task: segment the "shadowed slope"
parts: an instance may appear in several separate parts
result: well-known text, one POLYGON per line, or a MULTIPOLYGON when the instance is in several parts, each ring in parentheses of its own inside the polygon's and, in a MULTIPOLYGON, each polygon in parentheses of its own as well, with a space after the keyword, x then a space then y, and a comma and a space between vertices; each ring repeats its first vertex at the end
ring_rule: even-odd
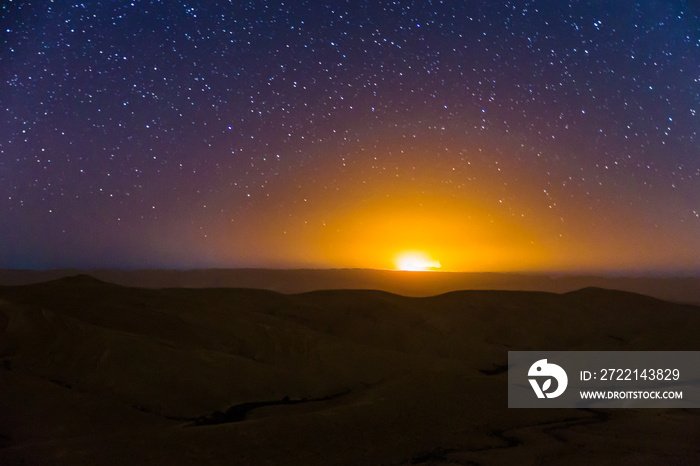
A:
POLYGON ((613 459, 651 464, 669 458, 670 447, 679 463, 698 459, 691 439, 700 429, 697 415, 692 411, 622 410, 607 413, 579 410, 507 410, 505 368, 508 350, 697 350, 698 308, 622 292, 590 288, 561 295, 538 292, 466 291, 425 298, 409 298, 378 291, 320 291, 294 295, 247 289, 146 289, 119 287, 83 275, 46 283, 0 289, 0 459, 1 463, 104 464, 122 463, 217 464, 273 462, 283 464, 344 464, 497 463, 525 457, 555 459, 572 464, 613 459), (656 440, 640 444, 639 435, 652 435, 656 440), (585 455, 571 453, 586 444, 585 455), (606 445, 617 453, 603 455, 606 445))

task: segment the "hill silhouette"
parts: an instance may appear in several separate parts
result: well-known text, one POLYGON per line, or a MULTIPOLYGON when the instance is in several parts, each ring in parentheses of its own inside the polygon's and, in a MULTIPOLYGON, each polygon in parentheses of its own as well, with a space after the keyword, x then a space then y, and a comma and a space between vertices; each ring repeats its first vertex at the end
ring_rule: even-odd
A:
POLYGON ((636 464, 695 464, 700 458, 696 445, 700 421, 695 410, 508 410, 506 398, 507 352, 515 350, 696 350, 700 308, 621 291, 587 288, 562 294, 518 291, 457 291, 419 299, 371 290, 322 290, 289 295, 255 288, 150 289, 120 286, 80 275, 44 283, 0 288, 0 464, 276 464, 496 464, 522 462, 557 464, 625 463, 636 464))
POLYGON ((34 271, 30 270, 0 270, 0 285, 19 285, 44 282, 83 273, 107 282, 128 286, 150 288, 250 288, 270 290, 285 293, 298 293, 326 289, 377 289, 405 296, 426 297, 461 290, 490 290, 539 291, 563 293, 589 287, 612 289, 640 293, 668 301, 700 304, 700 276, 604 276, 495 273, 419 272, 406 272, 386 270, 342 269, 310 269, 288 270, 260 269, 205 269, 201 270, 93 270, 89 271, 65 270, 34 271))

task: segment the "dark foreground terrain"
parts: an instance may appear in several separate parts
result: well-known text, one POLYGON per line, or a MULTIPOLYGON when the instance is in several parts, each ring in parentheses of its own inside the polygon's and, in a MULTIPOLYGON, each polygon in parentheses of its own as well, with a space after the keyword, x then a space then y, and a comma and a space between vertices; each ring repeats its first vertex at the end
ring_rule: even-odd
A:
POLYGON ((564 294, 506 291, 463 291, 427 298, 409 298, 378 291, 322 291, 293 295, 247 289, 138 289, 108 284, 83 275, 40 284, 0 288, 0 465, 55 465, 346 464, 612 464, 700 464, 700 413, 696 410, 621 409, 615 410, 507 409, 507 350, 699 350, 700 308, 667 302, 629 293, 590 288, 564 294))

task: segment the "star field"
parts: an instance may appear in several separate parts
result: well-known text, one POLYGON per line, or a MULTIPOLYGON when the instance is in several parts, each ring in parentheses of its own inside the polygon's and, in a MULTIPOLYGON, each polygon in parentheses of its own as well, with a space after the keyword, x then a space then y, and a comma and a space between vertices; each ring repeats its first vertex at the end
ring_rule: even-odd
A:
POLYGON ((113 0, 109 2, 5 1, 0 16, 0 266, 18 268, 83 267, 388 267, 392 247, 432 249, 447 270, 585 270, 700 271, 700 28, 700 8, 695 2, 567 2, 327 1, 169 2, 113 0))

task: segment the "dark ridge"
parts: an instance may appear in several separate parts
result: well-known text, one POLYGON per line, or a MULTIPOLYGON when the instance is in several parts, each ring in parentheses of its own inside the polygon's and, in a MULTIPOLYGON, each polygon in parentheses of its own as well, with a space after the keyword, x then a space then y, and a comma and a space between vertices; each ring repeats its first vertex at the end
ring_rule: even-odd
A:
MULTIPOLYGON (((590 286, 586 287, 564 293, 564 295, 587 294, 592 294, 615 293, 628 293, 617 290, 594 286, 590 286)), ((634 294, 633 292, 629 294, 634 294)))
POLYGON ((647 297, 647 295, 643 295, 635 292, 606 288, 594 286, 588 286, 580 289, 563 293, 565 295, 576 295, 578 294, 591 295, 595 294, 600 295, 610 295, 614 294, 619 295, 625 295, 642 296, 647 297))
POLYGON ((250 412, 256 409, 268 406, 294 405, 299 404, 326 401, 342 396, 344 393, 336 395, 317 398, 304 398, 297 400, 292 400, 287 396, 280 400, 273 401, 251 402, 247 402, 232 406, 224 412, 220 411, 216 411, 209 415, 194 419, 190 426, 201 426, 240 422, 245 420, 250 412))
POLYGON ((118 286, 113 284, 106 282, 84 273, 65 277, 41 283, 35 284, 36 285, 66 286, 76 287, 77 286, 83 287, 90 286, 118 286))
POLYGON ((508 371, 508 365, 502 365, 492 364, 492 367, 488 369, 480 369, 479 372, 485 375, 497 375, 508 371))
POLYGON ((77 275, 69 276, 55 281, 60 282, 70 284, 107 284, 107 283, 92 276, 87 274, 82 273, 77 275))
POLYGON ((654 301, 659 301, 670 302, 647 295, 635 292, 604 288, 600 287, 590 286, 591 287, 586 287, 576 290, 568 292, 562 294, 562 296, 582 296, 587 297, 591 296, 614 297, 612 296, 620 297, 624 297, 649 300, 654 301))
POLYGON ((543 290, 522 290, 510 289, 488 288, 468 288, 470 289, 454 290, 430 296, 417 297, 423 299, 428 299, 437 298, 442 299, 461 298, 467 296, 485 296, 518 297, 527 295, 534 296, 545 296, 560 295, 556 292, 543 290))
POLYGON ((397 297, 404 298, 412 298, 396 293, 379 289, 359 288, 339 288, 335 289, 322 289, 297 293, 291 293, 286 295, 304 298, 329 298, 327 297, 336 298, 340 295, 349 297, 348 298, 360 296, 364 297, 381 298, 393 298, 397 297))
POLYGON ((103 281, 85 273, 79 273, 79 274, 52 279, 43 281, 24 284, 4 285, 0 286, 0 289, 7 290, 15 289, 18 290, 41 290, 53 292, 57 290, 68 288, 75 288, 86 289, 102 287, 119 287, 119 285, 103 281))
MULTIPOLYGON (((506 435, 506 430, 499 429, 491 431, 488 435, 489 437, 498 439, 503 442, 503 446, 492 447, 488 447, 484 450, 492 449, 496 449, 513 448, 518 446, 522 444, 522 440, 516 437, 510 435, 506 435)), ((474 451, 479 451, 477 450, 471 450, 474 451)))
POLYGON ((51 378, 49 381, 50 382, 60 386, 68 389, 72 389, 73 387, 71 384, 60 380, 51 378))

